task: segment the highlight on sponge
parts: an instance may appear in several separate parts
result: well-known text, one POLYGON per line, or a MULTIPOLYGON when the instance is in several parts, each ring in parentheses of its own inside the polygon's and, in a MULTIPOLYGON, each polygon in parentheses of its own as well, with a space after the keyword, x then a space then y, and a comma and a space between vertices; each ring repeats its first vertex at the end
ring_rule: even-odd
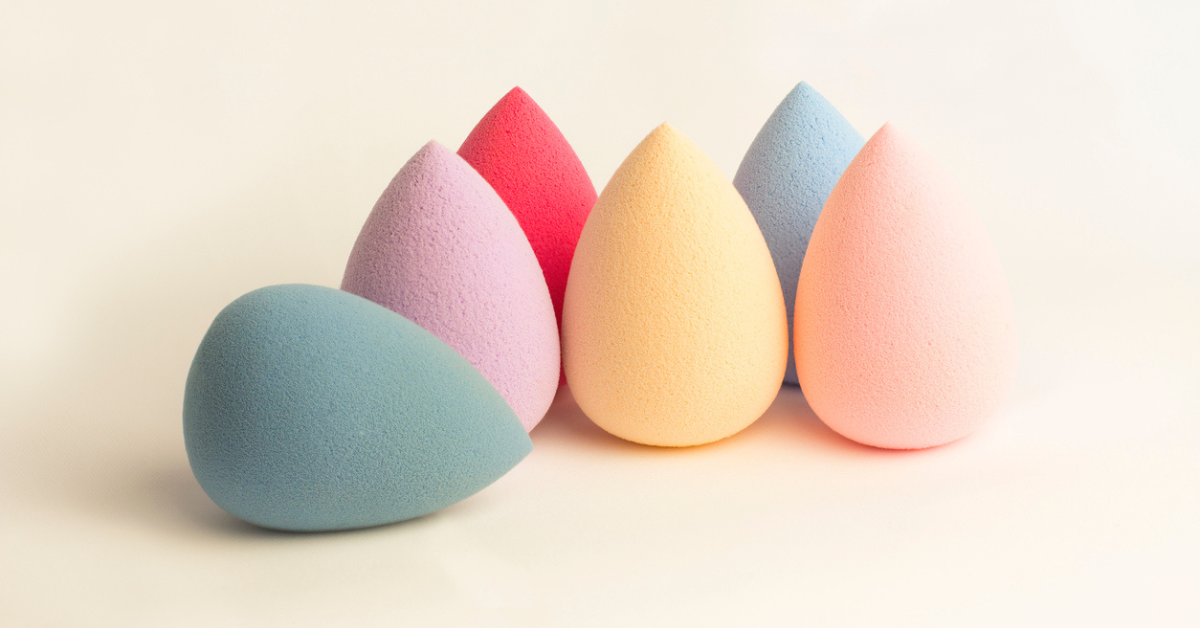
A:
POLYGON ((255 290, 234 301, 216 317, 196 352, 186 383, 183 412, 185 444, 194 475, 211 499, 231 514, 255 525, 284 530, 311 531, 363 527, 404 520, 433 512, 478 492, 512 468, 532 450, 531 440, 505 401, 459 354, 416 324, 365 299, 334 289, 305 285, 280 285, 255 290))
POLYGON ((833 430, 860 443, 894 449, 924 448, 953 441, 973 431, 996 410, 1014 379, 1016 352, 1014 314, 1005 275, 983 225, 955 184, 910 138, 885 124, 854 158, 834 188, 815 227, 798 281, 795 321, 795 347, 799 382, 814 412, 833 430))
POLYGON ((582 411, 603 429, 621 438, 650 445, 685 446, 715 441, 740 431, 759 417, 775 399, 783 377, 788 350, 786 316, 781 289, 764 239, 744 202, 708 156, 669 124, 663 124, 646 137, 622 163, 600 196, 584 228, 573 261, 565 295, 563 322, 564 364, 569 385, 582 411))
POLYGON ((513 87, 477 124, 460 147, 458 154, 474 167, 492 186, 518 220, 535 253, 543 271, 557 319, 561 326, 563 296, 571 262, 579 235, 597 197, 596 191, 581 162, 561 132, 540 107, 519 87, 513 87))
POLYGON ((341 289, 374 301, 414 321, 457 350, 497 388, 529 431, 544 417, 558 388, 561 355, 558 330, 548 290, 537 260, 516 219, 488 183, 462 159, 436 142, 430 142, 414 155, 396 175, 367 218, 349 257, 341 289))
MULTIPOLYGON (((733 184, 742 196, 761 229, 774 261, 785 299, 790 335, 795 303, 797 282, 812 231, 826 199, 844 170, 863 144, 863 139, 836 109, 807 83, 801 82, 787 95, 770 116, 750 146, 733 180, 733 184)), ((784 382, 798 384, 793 357, 790 353, 784 382)))

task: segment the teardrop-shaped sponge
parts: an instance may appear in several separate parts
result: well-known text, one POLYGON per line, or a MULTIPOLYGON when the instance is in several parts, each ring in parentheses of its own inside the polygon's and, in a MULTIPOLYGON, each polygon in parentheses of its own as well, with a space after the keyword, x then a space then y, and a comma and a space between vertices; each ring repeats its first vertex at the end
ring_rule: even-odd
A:
MULTIPOLYGON (((863 139, 832 105, 807 83, 801 82, 778 105, 750 146, 733 180, 734 186, 741 194, 759 224, 772 255, 784 295, 790 327, 793 318, 797 281, 812 231, 826 199, 846 167, 863 144, 863 139)), ((784 382, 798 384, 793 358, 790 354, 784 382)))
POLYGON ((544 417, 557 391, 560 368, 559 334, 546 284, 536 259, 515 218, 487 182, 461 158, 436 142, 430 142, 408 161, 381 196, 361 230, 347 264, 342 289, 374 301, 414 321, 457 350, 493 384, 512 407, 528 431, 544 417))
POLYGON ((255 290, 234 301, 216 317, 196 352, 186 382, 183 413, 185 443, 191 468, 205 492, 224 510, 248 522, 275 529, 309 531, 355 528, 399 521, 430 513, 466 498, 497 480, 530 452, 533 445, 514 414, 494 388, 455 351, 412 322, 362 298, 330 288, 305 285, 280 285, 255 290))
POLYGON ((938 165, 907 136, 884 124, 849 165, 829 197, 814 230, 798 282, 795 326, 798 379, 814 412, 833 430, 857 442, 879 447, 901 449, 925 448, 953 441, 973 431, 996 410, 1014 379, 1016 352, 1014 314, 1004 271, 981 221, 963 195, 938 165))
POLYGON ((562 302, 571 262, 579 235, 597 197, 595 189, 580 160, 561 132, 539 106, 519 87, 514 87, 476 125, 458 151, 492 186, 517 218, 541 265, 558 320, 561 325, 562 302))
POLYGON ((730 436, 752 423, 768 408, 780 388, 788 352, 786 316, 781 289, 764 239, 747 207, 717 166, 693 142, 665 123, 646 137, 622 163, 600 196, 581 235, 569 277, 564 305, 563 344, 567 380, 580 407, 598 426, 621 438, 650 445, 679 446, 702 444, 730 436))

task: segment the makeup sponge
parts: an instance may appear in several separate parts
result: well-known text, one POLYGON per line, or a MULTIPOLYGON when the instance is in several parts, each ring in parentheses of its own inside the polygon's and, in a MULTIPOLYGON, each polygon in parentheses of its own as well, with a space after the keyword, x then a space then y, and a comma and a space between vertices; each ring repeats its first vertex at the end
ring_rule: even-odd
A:
POLYGON ((602 193, 582 233, 571 268, 564 303, 563 328, 564 361, 568 383, 581 409, 601 428, 624 439, 651 445, 683 446, 707 443, 734 434, 756 420, 772 402, 781 384, 788 352, 786 316, 781 289, 764 239, 742 199, 712 161, 696 145, 666 123, 646 137, 622 163, 602 193))
MULTIPOLYGON (((828 101, 806 83, 801 82, 786 97, 774 111, 750 146, 733 180, 734 185, 744 199, 762 231, 774 262, 783 291, 790 328, 794 310, 797 282, 811 233, 827 197, 848 164, 863 144, 863 139, 828 101)), ((798 383, 793 359, 790 354, 784 381, 791 384, 798 383)))
POLYGON ((193 473, 207 494, 224 510, 255 525, 284 530, 311 531, 364 527, 403 520, 430 513, 468 497, 495 481, 532 451, 530 439, 505 401, 458 353, 415 324, 363 298, 328 288, 305 285, 280 285, 255 290, 234 301, 216 317, 196 352, 186 383, 183 412, 185 444, 193 473))
POLYGON ((557 391, 560 369, 559 333, 547 287, 538 263, 518 223, 488 183, 462 159, 436 142, 429 142, 408 161, 381 196, 363 226, 349 258, 341 289, 374 301, 416 322, 462 354, 506 399, 528 431, 543 418, 557 391))
POLYGON ((467 137, 457 153, 470 164, 489 182, 516 217, 528 239, 543 271, 557 319, 561 325, 563 295, 572 258, 582 228, 597 197, 595 189, 581 162, 560 131, 539 106, 520 87, 515 87, 484 116, 467 137))
POLYGON ((1016 355, 1014 314, 1004 272, 982 223, 953 182, 911 139, 886 124, 871 138, 847 168, 828 199, 813 232, 798 283, 795 323, 796 354, 799 382, 814 412, 833 430, 862 444, 910 450, 944 444, 970 433, 996 410, 1014 378, 1016 355))

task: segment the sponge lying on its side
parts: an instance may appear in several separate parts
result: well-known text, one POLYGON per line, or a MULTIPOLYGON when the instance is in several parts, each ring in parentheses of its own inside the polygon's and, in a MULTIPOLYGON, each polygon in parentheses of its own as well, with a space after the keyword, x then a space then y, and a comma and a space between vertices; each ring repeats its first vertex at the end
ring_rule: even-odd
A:
POLYGON ((304 285, 281 285, 255 290, 234 301, 217 316, 197 350, 186 383, 183 413, 185 444, 193 472, 206 493, 222 508, 245 521, 269 528, 308 531, 364 527, 403 520, 430 513, 468 497, 497 480, 531 451, 532 443, 506 402, 460 355, 414 323, 365 299, 330 288, 304 285))

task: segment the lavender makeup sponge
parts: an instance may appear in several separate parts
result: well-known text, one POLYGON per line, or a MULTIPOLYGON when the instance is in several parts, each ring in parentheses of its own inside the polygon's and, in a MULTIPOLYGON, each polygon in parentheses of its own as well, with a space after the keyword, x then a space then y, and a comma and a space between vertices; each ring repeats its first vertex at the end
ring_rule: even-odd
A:
POLYGON ((192 470, 206 493, 222 508, 245 521, 268 528, 309 531, 363 527, 399 521, 430 513, 470 496, 498 479, 531 451, 532 442, 503 398, 456 352, 417 325, 365 299, 333 289, 306 285, 279 285, 256 290, 238 298, 216 317, 196 352, 186 383, 183 412, 185 444, 192 470))
POLYGON ((786 315, 780 286, 763 237, 744 202, 716 165, 696 145, 665 123, 641 142, 617 170, 597 201, 579 240, 564 297, 563 344, 567 380, 581 409, 600 427, 621 438, 650 445, 683 446, 707 443, 734 434, 756 420, 773 401, 781 384, 788 352, 786 315))
POLYGON ((902 449, 924 448, 950 442, 971 432, 996 410, 1014 379, 1016 356, 1014 314, 1004 272, 982 223, 959 190, 934 161, 905 136, 887 124, 872 137, 846 169, 828 199, 813 232, 798 283, 795 323, 795 349, 800 384, 814 412, 833 430, 853 440, 878 447, 902 449))
POLYGON ((530 430, 543 418, 557 391, 560 368, 559 333, 548 290, 537 260, 516 219, 485 180, 468 163, 436 142, 430 142, 408 161, 381 196, 360 232, 347 264, 341 288, 374 301, 416 322, 462 354, 507 400, 526 429, 530 430))
POLYGON ((539 106, 520 87, 514 87, 476 125, 458 151, 494 188, 520 223, 542 268, 556 314, 560 323, 563 295, 571 262, 579 235, 597 197, 594 187, 578 157, 561 132, 539 106))
MULTIPOLYGON (((762 231, 774 262, 783 291, 788 316, 790 337, 799 274, 812 231, 826 199, 846 167, 863 144, 863 139, 828 101, 806 83, 801 82, 785 98, 774 111, 750 146, 733 180, 734 185, 744 199, 762 231)), ((784 381, 791 384, 798 383, 793 357, 790 353, 784 381)))

